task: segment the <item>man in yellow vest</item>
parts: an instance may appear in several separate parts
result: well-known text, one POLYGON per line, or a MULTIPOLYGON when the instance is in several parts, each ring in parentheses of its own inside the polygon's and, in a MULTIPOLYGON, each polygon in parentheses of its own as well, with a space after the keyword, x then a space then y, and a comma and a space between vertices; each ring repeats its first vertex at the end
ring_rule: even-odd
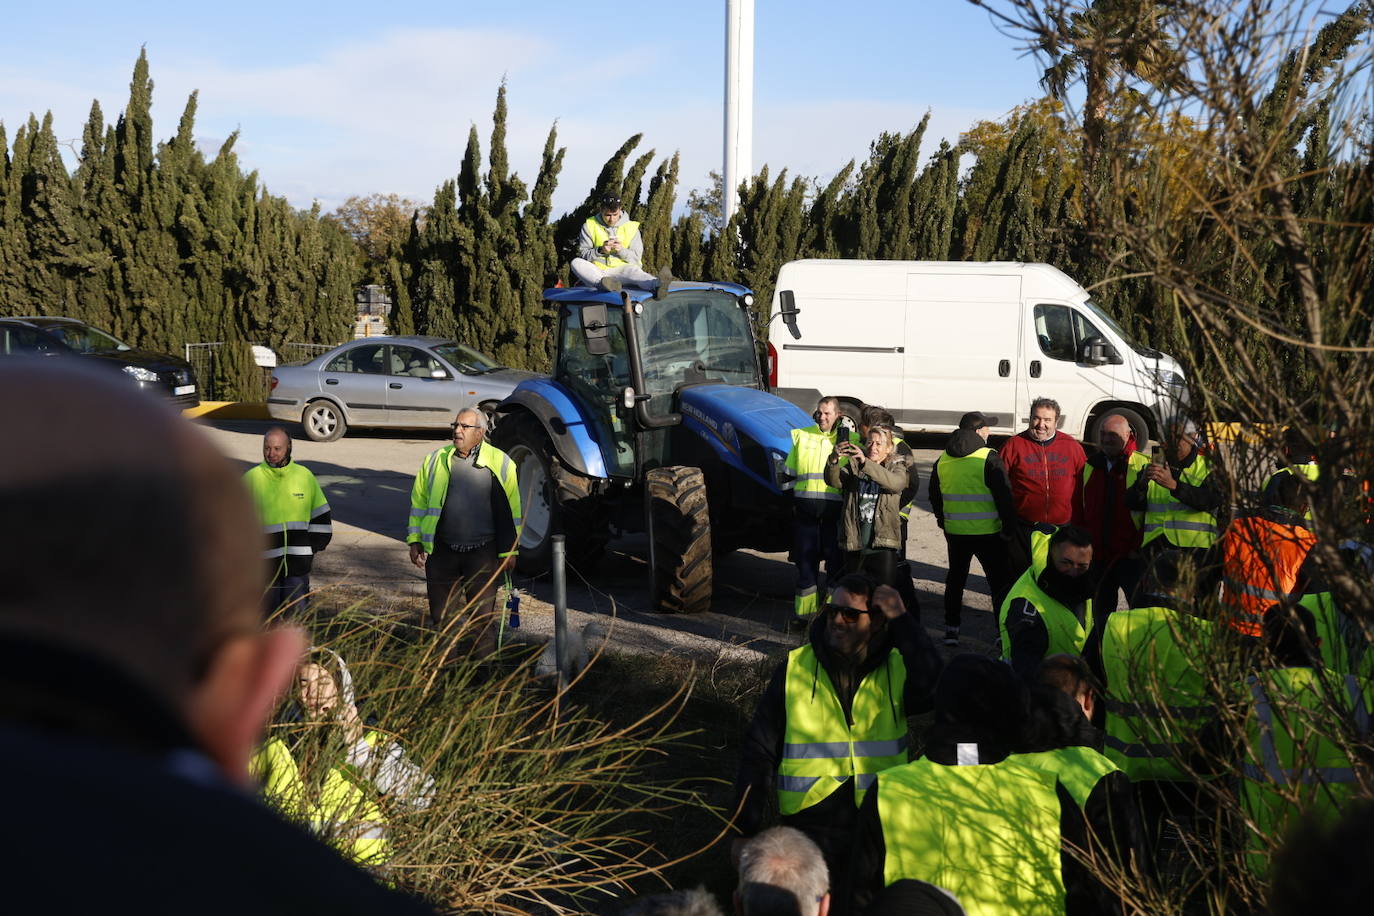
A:
POLYGON ((1092 562, 1092 540, 1089 534, 1078 526, 1067 525, 1048 533, 1038 527, 1032 531, 1031 566, 1015 583, 1003 603, 999 617, 1002 656, 1028 684, 1032 682, 1041 663, 1048 656, 1060 653, 1082 655, 1093 665, 1097 656, 1092 600, 1096 585, 1090 573, 1092 562))
POLYGON ((746 837, 766 827, 765 816, 776 802, 783 824, 802 830, 821 848, 832 875, 846 875, 850 837, 858 805, 879 770, 907 761, 908 717, 927 710, 942 663, 933 643, 890 586, 877 586, 864 574, 849 574, 837 581, 830 602, 811 624, 808 641, 790 654, 775 670, 746 735, 736 782, 737 828, 746 837))
POLYGON ((1191 419, 1176 415, 1165 422, 1162 460, 1154 461, 1140 472, 1135 483, 1127 492, 1127 505, 1132 511, 1143 512, 1142 560, 1146 565, 1162 551, 1172 550, 1193 564, 1195 570, 1203 567, 1207 550, 1218 540, 1222 526, 1217 515, 1223 506, 1223 495, 1214 478, 1210 461, 1199 449, 1199 429, 1191 419))
MULTIPOLYGON (((839 432, 836 426, 841 417, 838 399, 831 397, 820 398, 813 416, 816 425, 791 430, 792 446, 785 460, 786 467, 793 476, 794 518, 792 559, 798 573, 794 600, 794 625, 806 627, 820 606, 818 583, 820 564, 824 560, 828 579, 838 579, 843 559, 838 540, 838 525, 842 504, 840 491, 824 483, 824 467, 835 449, 839 432)), ((847 426, 849 441, 857 444, 859 440, 851 426, 847 426)))
POLYGON ((516 555, 521 524, 521 502, 515 466, 508 456, 485 440, 487 425, 485 413, 475 406, 459 410, 452 425, 453 443, 427 455, 413 484, 407 535, 412 563, 425 571, 431 623, 441 628, 451 606, 461 610, 475 629, 475 656, 482 659, 496 651, 494 608, 498 578, 516 555))
POLYGON ((1266 876, 1274 847, 1302 817, 1334 822, 1368 778, 1368 760, 1362 758, 1370 736, 1371 713, 1374 709, 1374 684, 1352 675, 1339 676, 1320 669, 1316 645, 1318 638, 1313 616, 1302 606, 1275 605, 1264 617, 1263 630, 1268 666, 1247 680, 1249 708, 1241 751, 1239 794, 1250 867, 1261 877, 1266 876))
POLYGON ((972 558, 976 556, 987 579, 995 614, 1012 583, 1008 550, 1017 517, 1005 471, 998 453, 986 445, 989 428, 1000 420, 976 411, 965 414, 932 469, 929 490, 932 511, 946 539, 948 562, 944 591, 944 645, 958 646, 964 591, 972 558))
POLYGON ((626 286, 655 290, 659 296, 667 294, 672 277, 668 267, 660 268, 656 277, 642 268, 643 242, 638 221, 630 220, 623 210, 620 196, 608 194, 601 199, 598 213, 585 221, 578 240, 578 256, 571 261, 570 268, 580 284, 601 289, 617 291, 626 286))
POLYGON ((331 509, 312 472, 292 460, 292 441, 283 428, 274 426, 264 435, 263 450, 264 461, 245 473, 244 482, 253 498, 267 539, 263 554, 268 564, 270 581, 266 596, 266 607, 269 613, 287 607, 293 614, 302 614, 307 608, 313 556, 326 548, 332 537, 331 509))

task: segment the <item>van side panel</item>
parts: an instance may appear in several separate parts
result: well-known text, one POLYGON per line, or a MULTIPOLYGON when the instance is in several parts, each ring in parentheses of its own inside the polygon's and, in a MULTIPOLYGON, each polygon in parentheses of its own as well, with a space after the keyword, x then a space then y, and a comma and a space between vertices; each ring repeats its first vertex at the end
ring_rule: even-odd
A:
POLYGON ((906 332, 905 271, 887 269, 849 270, 801 265, 785 279, 796 298, 801 339, 793 340, 789 334, 773 334, 773 342, 778 351, 779 388, 801 387, 818 389, 825 394, 858 398, 865 403, 882 405, 892 410, 900 409, 902 396, 901 374, 906 332))
POLYGON ((896 414, 899 422, 908 428, 938 430, 955 428, 962 414, 976 409, 999 419, 992 431, 1008 434, 1020 428, 1014 421, 1022 314, 1020 274, 945 274, 909 273, 907 279, 907 349, 905 354, 903 408, 896 414))

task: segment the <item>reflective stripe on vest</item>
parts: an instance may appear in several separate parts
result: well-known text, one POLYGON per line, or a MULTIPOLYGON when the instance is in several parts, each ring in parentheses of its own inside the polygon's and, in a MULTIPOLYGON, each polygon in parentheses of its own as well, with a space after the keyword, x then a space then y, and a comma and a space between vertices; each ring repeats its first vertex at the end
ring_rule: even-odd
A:
POLYGON ((1106 680, 1105 755, 1133 780, 1149 779, 1183 781, 1192 778, 1181 763, 1189 752, 1190 738, 1216 716, 1214 707, 1208 703, 1203 668, 1216 631, 1213 622, 1162 607, 1145 607, 1116 612, 1106 619, 1100 655, 1106 680))
POLYGON ((1247 681, 1254 707, 1247 726, 1245 759, 1239 795, 1241 807, 1253 829, 1248 838, 1248 862, 1259 875, 1267 874, 1270 842, 1284 835, 1297 817, 1307 815, 1333 820, 1355 793, 1358 780, 1352 760, 1331 733, 1344 722, 1353 723, 1356 740, 1364 741, 1369 735, 1370 710, 1374 705, 1374 686, 1353 676, 1326 677, 1310 667, 1273 670, 1247 681))
MULTIPOLYGON (((587 219, 586 224, 594 249, 599 249, 614 235, 619 242, 622 249, 628 249, 638 232, 640 224, 632 220, 623 220, 612 228, 608 228, 594 216, 587 219)), ((589 261, 598 269, 607 270, 626 265, 628 261, 615 255, 601 255, 598 250, 597 257, 589 261)))
POLYGON ((1119 767, 1104 755, 1091 748, 1078 746, 1071 746, 1043 752, 1015 754, 1007 758, 1055 776, 1059 783, 1063 785, 1080 808, 1085 807, 1092 792, 1101 779, 1113 772, 1119 771, 1119 767))
POLYGON ((944 452, 936 460, 936 471, 939 475, 941 496, 943 501, 944 531, 949 534, 972 535, 995 533, 1001 531, 1002 525, 993 497, 984 480, 987 459, 993 450, 984 446, 966 456, 955 458, 944 452))
MULTIPOLYGON (((420 543, 426 553, 433 553, 434 540, 450 480, 451 465, 456 449, 450 445, 430 453, 423 461, 412 488, 410 513, 407 530, 407 543, 420 543)), ((514 464, 506 454, 484 440, 480 444, 475 464, 491 471, 500 485, 509 506, 515 531, 515 545, 497 545, 501 557, 513 556, 519 540, 522 523, 520 490, 514 464)))
MULTIPOLYGON (((1160 536, 1175 546, 1183 548, 1205 548, 1215 543, 1219 533, 1215 515, 1209 512, 1194 510, 1176 499, 1171 491, 1152 480, 1147 486, 1147 508, 1144 516, 1143 543, 1147 544, 1160 536)), ((1211 474, 1210 464, 1204 456, 1197 454, 1189 466, 1181 471, 1178 480, 1193 486, 1200 486, 1211 474)))
POLYGON ((1229 612, 1228 623, 1239 632, 1252 637, 1263 636, 1263 615, 1273 604, 1289 600, 1297 584, 1300 570, 1316 538, 1305 527, 1295 524, 1286 524, 1258 516, 1245 516, 1235 520, 1220 541, 1223 565, 1222 603, 1229 612))
POLYGON ((791 815, 822 801, 852 777, 855 782, 855 804, 860 803, 876 772, 907 761, 908 728, 903 696, 906 678, 904 661, 894 649, 877 668, 865 675, 854 695, 851 709, 854 726, 850 728, 832 682, 809 643, 789 653, 785 675, 785 726, 783 752, 776 781, 781 814, 791 815))
MULTIPOLYGON (((838 489, 830 487, 825 483, 824 474, 827 462, 835 447, 837 434, 833 430, 829 433, 821 432, 817 425, 791 431, 792 446, 784 462, 795 478, 792 488, 795 498, 839 502, 843 497, 838 489)), ((850 441, 858 445, 858 434, 851 433, 850 441)), ((848 460, 841 458, 841 465, 848 460)))
POLYGON ((1060 806, 1054 776, 1011 759, 988 765, 946 766, 921 759, 883 772, 877 780, 878 813, 885 850, 883 873, 884 886, 906 878, 929 882, 954 894, 970 916, 1063 916, 1065 897, 1061 866, 1060 806))

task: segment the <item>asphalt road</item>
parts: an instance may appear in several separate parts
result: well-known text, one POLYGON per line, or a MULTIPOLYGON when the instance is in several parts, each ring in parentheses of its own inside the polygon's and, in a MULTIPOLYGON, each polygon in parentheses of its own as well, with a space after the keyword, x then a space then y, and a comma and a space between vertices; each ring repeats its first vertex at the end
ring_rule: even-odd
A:
MULTIPOLYGON (((716 559, 715 594, 712 612, 696 615, 668 615, 651 612, 646 568, 647 544, 642 534, 613 541, 604 559, 592 570, 569 569, 568 600, 573 626, 583 631, 590 624, 589 638, 608 633, 610 643, 629 650, 686 652, 708 659, 715 656, 746 658, 795 646, 800 635, 788 631, 795 573, 785 554, 741 550, 716 559)), ((424 574, 409 563, 404 538, 412 480, 425 454, 447 443, 447 432, 360 431, 332 443, 311 443, 294 427, 287 428, 295 438, 293 458, 314 471, 333 509, 335 532, 330 548, 316 559, 312 579, 313 587, 360 586, 386 598, 424 598, 424 574)), ((943 632, 942 594, 946 560, 944 540, 932 517, 927 496, 928 476, 945 436, 908 437, 923 474, 906 548, 921 605, 921 619, 936 637, 943 632)), ((962 644, 957 651, 989 652, 995 634, 987 585, 975 560, 965 597, 962 644)), ((271 422, 198 420, 224 454, 244 470, 261 460, 261 438, 271 422)), ((552 632, 552 584, 545 578, 516 581, 523 593, 521 617, 527 639, 552 632)))

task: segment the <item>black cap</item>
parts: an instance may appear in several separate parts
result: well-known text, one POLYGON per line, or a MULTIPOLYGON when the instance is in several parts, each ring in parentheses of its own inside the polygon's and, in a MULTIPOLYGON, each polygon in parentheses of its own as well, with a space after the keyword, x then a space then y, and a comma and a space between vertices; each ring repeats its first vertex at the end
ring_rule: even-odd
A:
POLYGON ((612 193, 605 193, 600 200, 600 206, 602 210, 616 210, 621 209, 622 201, 619 195, 612 193))
POLYGON ((999 424, 999 417, 988 415, 978 411, 974 411, 964 414, 959 421, 959 429, 964 430, 976 430, 985 426, 995 426, 999 424))

